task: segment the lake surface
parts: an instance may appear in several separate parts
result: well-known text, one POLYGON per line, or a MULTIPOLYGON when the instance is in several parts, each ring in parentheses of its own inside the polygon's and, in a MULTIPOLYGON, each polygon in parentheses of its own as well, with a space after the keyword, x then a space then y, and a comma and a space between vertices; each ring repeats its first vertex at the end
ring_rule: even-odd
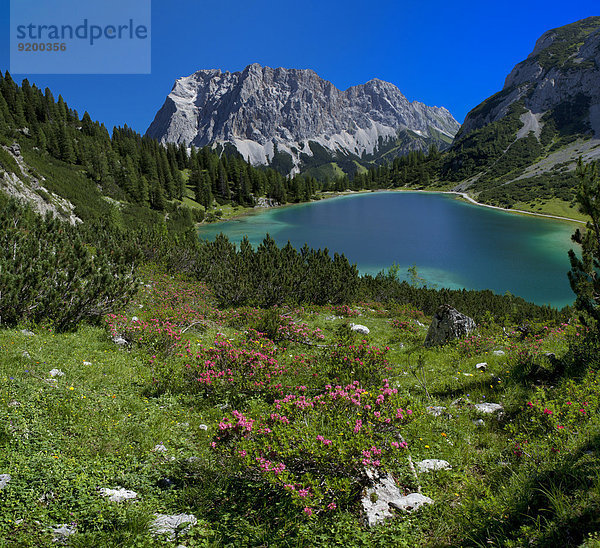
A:
POLYGON ((416 265, 419 274, 430 286, 475 289, 489 289, 501 294, 508 292, 534 302, 561 307, 575 301, 567 277, 569 266, 567 252, 573 245, 570 240, 574 224, 545 218, 514 214, 470 204, 451 195, 414 192, 377 192, 345 196, 309 203, 268 210, 236 220, 200 227, 199 234, 202 239, 213 239, 221 231, 237 243, 246 235, 254 246, 259 244, 268 232, 280 246, 289 242, 298 249, 306 243, 312 248, 328 248, 330 252, 342 253, 364 273, 374 274, 397 263, 405 274, 410 266, 416 265))

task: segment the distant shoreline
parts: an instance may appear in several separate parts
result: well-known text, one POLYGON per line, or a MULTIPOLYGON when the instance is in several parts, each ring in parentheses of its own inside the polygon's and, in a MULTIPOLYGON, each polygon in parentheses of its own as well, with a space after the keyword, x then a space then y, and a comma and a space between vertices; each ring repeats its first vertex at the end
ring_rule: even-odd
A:
POLYGON ((586 221, 561 216, 516 209, 506 208, 491 205, 479 202, 470 196, 465 192, 452 191, 415 189, 403 188, 395 188, 393 189, 366 189, 355 191, 348 191, 336 192, 330 195, 322 196, 317 200, 312 200, 308 202, 290 203, 283 204, 276 206, 261 208, 257 207, 251 208, 247 208, 239 214, 222 220, 218 220, 210 223, 203 222, 197 224, 197 227, 208 226, 225 222, 234 221, 253 214, 257 214, 274 209, 282 208, 294 205, 307 204, 338 197, 365 194, 375 192, 414 192, 455 195, 474 205, 498 210, 510 213, 522 214, 582 224, 586 225, 586 221))

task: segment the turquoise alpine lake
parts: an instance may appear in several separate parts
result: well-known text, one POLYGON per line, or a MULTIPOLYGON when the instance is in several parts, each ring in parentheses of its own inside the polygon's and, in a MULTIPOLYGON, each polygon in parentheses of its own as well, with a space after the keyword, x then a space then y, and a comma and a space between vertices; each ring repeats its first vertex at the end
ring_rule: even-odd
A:
POLYGON ((238 244, 245 235, 256 247, 268 232, 279 245, 289 242, 299 250, 305 243, 314 248, 326 248, 332 253, 342 253, 364 273, 373 274, 397 264, 407 280, 409 267, 415 265, 419 276, 430 286, 457 289, 489 289, 500 294, 508 292, 539 304, 549 304, 558 308, 573 303, 574 297, 568 282, 567 273, 569 269, 568 250, 574 246, 570 239, 575 224, 553 219, 511 213, 470 204, 450 194, 415 192, 375 192, 349 195, 308 203, 266 210, 234 220, 200 227, 199 238, 212 240, 221 232, 238 244))

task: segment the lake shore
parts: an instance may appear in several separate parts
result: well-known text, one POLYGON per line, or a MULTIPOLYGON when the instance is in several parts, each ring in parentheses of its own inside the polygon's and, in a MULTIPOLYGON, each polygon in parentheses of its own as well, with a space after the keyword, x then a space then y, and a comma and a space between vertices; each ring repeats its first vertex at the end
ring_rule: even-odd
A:
POLYGON ((504 208, 483 203, 478 202, 466 193, 465 192, 449 191, 421 191, 424 192, 433 192, 456 195, 461 197, 470 203, 480 206, 498 210, 512 213, 529 215, 554 219, 571 222, 582 224, 586 224, 585 221, 575 219, 567 217, 542 213, 532 212, 524 210, 504 208))

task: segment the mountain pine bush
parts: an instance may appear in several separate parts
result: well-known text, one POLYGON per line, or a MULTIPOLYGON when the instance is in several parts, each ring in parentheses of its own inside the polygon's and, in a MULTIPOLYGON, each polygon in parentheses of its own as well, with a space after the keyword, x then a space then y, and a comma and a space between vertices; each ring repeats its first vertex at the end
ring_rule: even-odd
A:
POLYGON ((137 251, 127 243, 125 236, 99 225, 73 226, 49 216, 42 218, 16 200, 0 195, 0 324, 9 326, 24 322, 35 322, 48 321, 59 331, 73 329, 83 320, 96 321, 114 307, 123 305, 134 292, 137 285, 134 269, 138 259, 137 251))

